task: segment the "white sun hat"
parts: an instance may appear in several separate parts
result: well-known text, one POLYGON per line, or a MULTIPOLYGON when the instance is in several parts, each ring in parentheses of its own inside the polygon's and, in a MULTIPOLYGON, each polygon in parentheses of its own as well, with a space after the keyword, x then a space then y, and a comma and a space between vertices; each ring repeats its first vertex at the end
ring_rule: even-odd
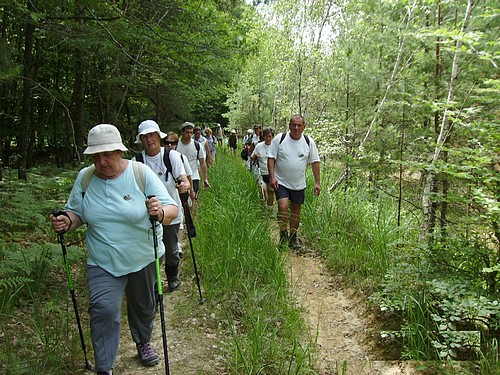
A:
POLYGON ((159 127, 158 123, 153 120, 146 120, 142 122, 141 122, 138 127, 138 133, 136 137, 135 143, 137 144, 141 143, 141 141, 140 136, 143 135, 155 132, 159 135, 160 139, 163 139, 167 137, 167 134, 162 132, 159 127))
POLYGON ((118 129, 114 126, 110 124, 100 124, 95 126, 89 131, 87 143, 87 147, 83 153, 89 155, 105 152, 116 151, 116 150, 127 151, 127 148, 123 145, 120 133, 118 129))

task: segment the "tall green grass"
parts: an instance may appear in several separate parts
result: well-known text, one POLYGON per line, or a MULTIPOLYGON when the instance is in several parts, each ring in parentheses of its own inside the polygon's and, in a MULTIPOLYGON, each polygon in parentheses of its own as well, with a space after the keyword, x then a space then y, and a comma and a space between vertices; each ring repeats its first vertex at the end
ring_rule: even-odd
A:
MULTIPOLYGON (((393 263, 394 256, 408 231, 414 224, 408 221, 398 228, 397 223, 397 208, 392 199, 383 195, 375 196, 361 186, 356 186, 345 189, 339 187, 333 194, 327 191, 333 180, 324 179, 322 183, 323 193, 317 197, 313 197, 309 187, 306 192, 306 202, 303 208, 302 219, 303 228, 302 233, 324 256, 332 270, 350 277, 357 278, 359 282, 372 284, 375 288, 387 270, 393 263)), ((308 187, 312 186, 313 182, 309 176, 308 187)))
POLYGON ((193 241, 199 255, 199 262, 203 275, 203 285, 209 300, 219 301, 224 306, 222 317, 232 335, 232 342, 227 348, 227 368, 231 374, 302 374, 311 372, 312 355, 308 338, 303 335, 304 323, 292 300, 285 270, 285 255, 277 250, 272 229, 276 219, 268 214, 259 201, 256 184, 251 175, 244 167, 238 155, 221 154, 215 167, 210 168, 211 189, 202 191, 196 220, 197 236, 193 241))

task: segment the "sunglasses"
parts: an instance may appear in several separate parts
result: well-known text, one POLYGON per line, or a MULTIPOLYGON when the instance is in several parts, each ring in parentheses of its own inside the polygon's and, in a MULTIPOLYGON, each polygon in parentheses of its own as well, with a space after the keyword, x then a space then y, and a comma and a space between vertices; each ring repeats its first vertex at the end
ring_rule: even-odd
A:
POLYGON ((164 142, 168 145, 175 145, 179 142, 173 141, 166 141, 164 142))

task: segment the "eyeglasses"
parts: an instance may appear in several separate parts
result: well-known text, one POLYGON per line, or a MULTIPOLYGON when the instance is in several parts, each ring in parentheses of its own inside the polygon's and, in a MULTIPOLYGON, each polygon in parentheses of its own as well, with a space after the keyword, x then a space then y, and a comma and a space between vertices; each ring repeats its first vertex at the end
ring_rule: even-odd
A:
POLYGON ((168 145, 177 145, 178 142, 174 141, 166 141, 164 142, 168 145))

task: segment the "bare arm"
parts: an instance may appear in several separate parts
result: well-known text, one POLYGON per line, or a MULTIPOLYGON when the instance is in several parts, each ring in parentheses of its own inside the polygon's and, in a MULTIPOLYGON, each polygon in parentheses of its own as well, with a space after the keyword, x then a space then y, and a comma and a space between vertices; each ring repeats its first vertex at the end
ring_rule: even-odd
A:
POLYGON ((199 159, 200 164, 200 168, 201 176, 203 177, 204 181, 204 186, 205 188, 209 188, 211 187, 208 180, 208 176, 207 165, 205 161, 205 159, 199 159))
POLYGON ((268 160, 268 170, 270 179, 270 183, 273 188, 276 189, 278 188, 278 181, 276 180, 275 173, 275 159, 269 157, 268 160))
POLYGON ((314 162, 311 166, 315 182, 314 187, 314 195, 317 196, 319 195, 321 190, 320 183, 320 163, 318 162, 314 162))
POLYGON ((212 157, 210 149, 208 143, 208 141, 207 141, 204 143, 205 147, 206 157, 206 161, 207 165, 211 165, 212 159, 212 157))

